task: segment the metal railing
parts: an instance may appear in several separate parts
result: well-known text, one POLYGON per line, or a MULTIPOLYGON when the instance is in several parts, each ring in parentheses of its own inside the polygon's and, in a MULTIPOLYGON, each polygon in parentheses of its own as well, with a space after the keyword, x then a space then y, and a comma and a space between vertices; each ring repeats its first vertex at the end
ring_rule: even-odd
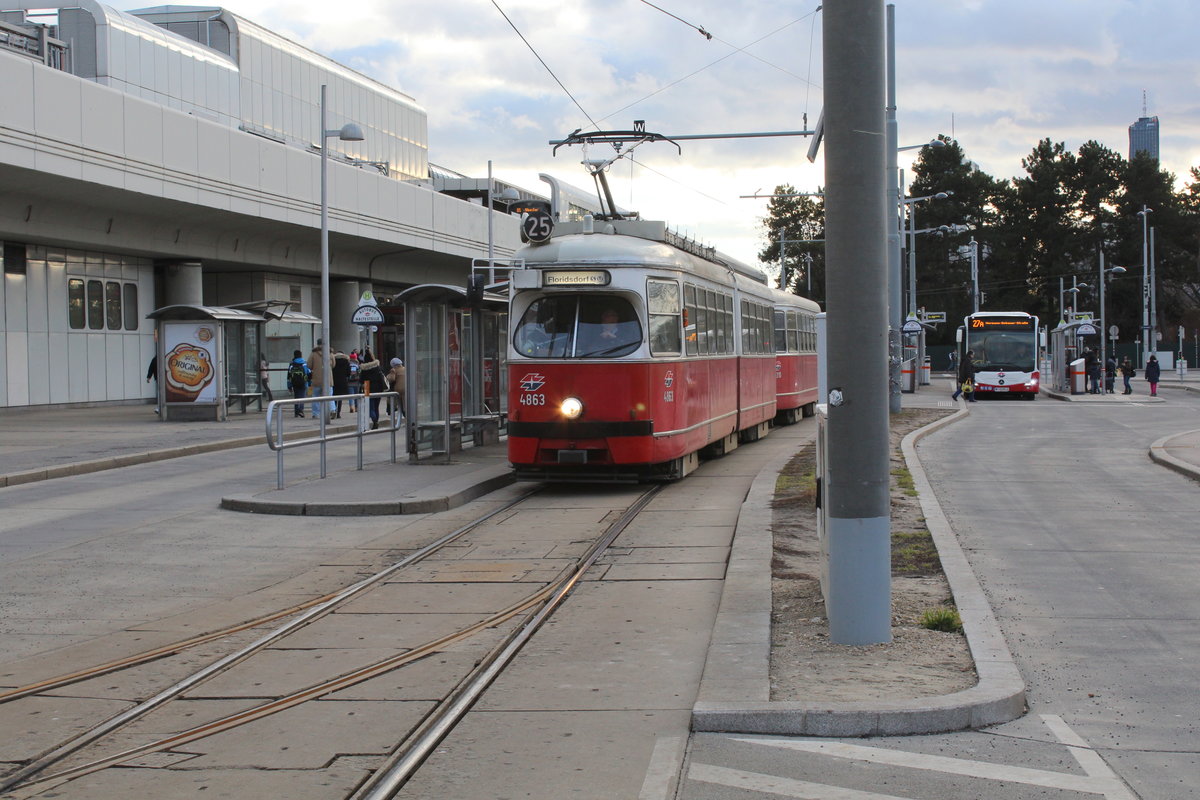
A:
POLYGON ((272 400, 266 408, 266 436, 268 447, 277 453, 277 489, 284 489, 284 452, 289 449, 317 445, 320 449, 320 476, 323 480, 327 475, 326 447, 329 442, 355 438, 357 445, 357 470, 363 470, 363 438, 372 435, 391 435, 390 460, 394 464, 397 459, 396 433, 401 430, 402 417, 398 392, 380 392, 382 393, 338 395, 272 400), (287 416, 283 409, 309 404, 318 410, 319 426, 314 437, 285 439, 284 420, 287 416), (357 406, 355 427, 353 431, 329 432, 330 410, 337 401, 355 402, 357 406), (394 411, 388 413, 389 425, 372 430, 369 424, 369 402, 374 399, 383 404, 385 399, 394 411))

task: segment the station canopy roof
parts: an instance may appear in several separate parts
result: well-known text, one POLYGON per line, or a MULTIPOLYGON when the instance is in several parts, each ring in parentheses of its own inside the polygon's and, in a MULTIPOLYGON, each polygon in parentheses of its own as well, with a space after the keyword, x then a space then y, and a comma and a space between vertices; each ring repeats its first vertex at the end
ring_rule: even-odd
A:
POLYGON ((287 310, 291 303, 287 301, 256 301, 227 307, 192 304, 181 304, 162 307, 147 314, 145 318, 155 320, 190 320, 205 319, 262 323, 275 320, 316 325, 321 323, 320 318, 300 312, 287 310))

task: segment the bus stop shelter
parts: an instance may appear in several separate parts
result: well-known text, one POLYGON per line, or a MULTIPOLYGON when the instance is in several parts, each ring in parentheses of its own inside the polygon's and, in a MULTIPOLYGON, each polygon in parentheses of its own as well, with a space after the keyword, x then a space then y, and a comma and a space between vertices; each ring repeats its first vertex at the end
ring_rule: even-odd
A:
POLYGON ((498 441, 507 424, 507 388, 506 347, 508 332, 507 297, 486 293, 472 299, 465 288, 438 284, 428 284, 410 288, 395 296, 394 303, 403 305, 406 330, 404 340, 406 372, 405 405, 409 462, 439 459, 449 461, 453 453, 460 451, 465 440, 480 445, 498 441))
POLYGON ((313 325, 320 324, 320 318, 287 309, 290 303, 281 301, 262 301, 231 307, 183 304, 162 307, 146 315, 155 322, 158 404, 161 421, 226 421, 230 405, 240 403, 243 413, 250 402, 261 402, 259 373, 265 323, 275 321, 313 325))

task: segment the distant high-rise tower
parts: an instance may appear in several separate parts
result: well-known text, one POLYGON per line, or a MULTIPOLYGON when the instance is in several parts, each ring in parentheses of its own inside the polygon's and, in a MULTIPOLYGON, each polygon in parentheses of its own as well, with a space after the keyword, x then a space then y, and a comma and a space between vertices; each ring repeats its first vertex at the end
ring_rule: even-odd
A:
POLYGON ((1143 96, 1143 115, 1134 124, 1129 127, 1129 157, 1131 161, 1138 152, 1145 152, 1157 162, 1159 158, 1159 121, 1157 116, 1152 117, 1148 116, 1146 101, 1144 91, 1143 96))

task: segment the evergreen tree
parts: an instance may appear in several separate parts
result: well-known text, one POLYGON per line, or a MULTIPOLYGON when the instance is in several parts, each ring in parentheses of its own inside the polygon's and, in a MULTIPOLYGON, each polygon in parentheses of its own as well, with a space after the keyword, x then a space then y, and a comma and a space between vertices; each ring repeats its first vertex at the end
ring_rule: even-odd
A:
POLYGON ((793 186, 786 184, 776 187, 768 206, 768 216, 761 221, 766 233, 766 245, 758 254, 759 260, 776 266, 781 288, 807 297, 823 304, 825 295, 824 286, 825 267, 824 248, 824 209, 821 197, 801 196, 793 186))

